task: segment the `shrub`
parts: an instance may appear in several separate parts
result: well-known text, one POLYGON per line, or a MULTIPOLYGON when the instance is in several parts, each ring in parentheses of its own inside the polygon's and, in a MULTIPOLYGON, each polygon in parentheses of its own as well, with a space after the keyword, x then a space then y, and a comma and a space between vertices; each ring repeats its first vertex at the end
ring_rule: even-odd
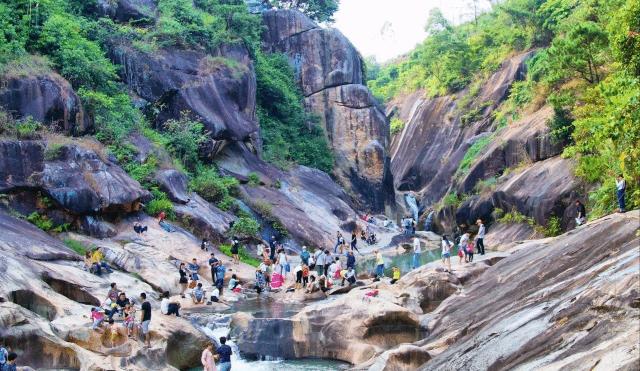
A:
POLYGON ((34 211, 34 212, 27 216, 27 221, 28 221, 36 226, 40 229, 44 231, 50 231, 53 227, 53 223, 46 215, 42 215, 40 214, 36 211, 34 211))
POLYGON ((547 223, 547 225, 544 229, 544 233, 545 237, 554 237, 559 235, 562 233, 561 222, 560 218, 556 216, 551 216, 547 223))
POLYGON ((19 139, 23 139, 27 140, 32 139, 38 139, 40 136, 39 132, 43 129, 42 125, 38 122, 34 120, 30 117, 27 117, 26 119, 15 124, 15 128, 16 134, 19 139))
POLYGON ((173 208, 173 204, 164 194, 160 197, 156 197, 146 204, 145 209, 146 213, 150 215, 156 215, 163 211, 170 219, 174 218, 173 208))
POLYGON ((251 186, 255 186, 253 187, 260 185, 260 178, 258 174, 254 172, 252 172, 247 175, 248 180, 248 184, 251 186))
POLYGON ((191 189, 196 192, 205 199, 211 202, 217 203, 222 201, 226 197, 237 194, 237 190, 239 183, 234 177, 221 177, 215 168, 207 168, 201 169, 200 173, 190 182, 191 189))
MULTIPOLYGON (((260 265, 261 261, 255 257, 251 256, 247 251, 243 245, 238 250, 238 256, 241 262, 245 263, 254 267, 258 267, 260 265)), ((230 257, 232 256, 231 251, 231 246, 227 244, 219 245, 219 250, 224 254, 230 257)))
POLYGON ((391 135, 395 135, 401 132, 404 128, 405 124, 402 120, 397 117, 393 117, 390 122, 390 131, 391 135))
POLYGON ((47 161, 52 161, 57 159, 61 156, 62 152, 63 145, 56 143, 52 143, 48 142, 44 154, 44 159, 47 161))
POLYGON ((492 135, 487 135, 477 140, 469 147, 462 160, 457 171, 458 174, 465 174, 469 170, 471 166, 478 156, 489 144, 492 141, 493 137, 492 135))
POLYGON ((64 244, 79 255, 84 256, 87 251, 91 251, 84 244, 78 241, 69 238, 65 238, 67 239, 64 239, 64 244))
POLYGON ((265 201, 259 200, 255 200, 257 201, 252 202, 252 209, 258 214, 264 218, 270 221, 273 217, 272 210, 272 205, 265 201))
POLYGON ((229 231, 230 234, 242 237, 256 237, 260 229, 259 223, 253 218, 242 217, 237 219, 232 227, 229 231))
POLYGON ((519 223, 527 224, 533 227, 536 227, 536 223, 533 219, 522 214, 513 208, 510 212, 504 213, 504 215, 495 221, 500 223, 509 224, 521 224, 519 223))
POLYGON ((235 213, 238 208, 238 205, 236 201, 237 200, 230 196, 225 196, 217 205, 221 210, 230 212, 235 213))
POLYGON ((185 166, 190 170, 194 170, 199 162, 198 152, 200 147, 207 139, 202 123, 190 119, 186 113, 182 113, 180 120, 168 120, 163 125, 163 129, 166 133, 163 138, 166 138, 166 146, 169 152, 185 166))

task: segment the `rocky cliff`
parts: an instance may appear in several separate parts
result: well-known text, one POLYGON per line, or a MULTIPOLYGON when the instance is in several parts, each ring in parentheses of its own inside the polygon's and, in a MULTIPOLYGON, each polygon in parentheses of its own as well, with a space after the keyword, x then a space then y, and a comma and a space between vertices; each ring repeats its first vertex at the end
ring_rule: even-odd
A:
POLYGON ((354 46, 336 29, 321 28, 300 12, 293 10, 274 10, 263 13, 263 21, 266 27, 263 37, 263 47, 266 51, 285 53, 294 69, 308 110, 318 115, 336 157, 336 168, 334 172, 340 184, 355 195, 360 207, 381 212, 393 199, 392 195, 388 148, 389 138, 388 123, 382 110, 364 84, 363 70, 364 62, 354 46))
POLYGON ((584 188, 573 174, 573 162, 559 157, 564 144, 551 138, 547 123, 553 116, 553 109, 544 105, 525 112, 517 119, 507 124, 496 118, 506 103, 512 84, 526 76, 526 62, 533 52, 529 52, 507 59, 496 72, 481 82, 477 91, 469 88, 456 94, 426 99, 420 91, 391 102, 387 110, 405 123, 403 130, 393 138, 391 148, 391 169, 396 190, 401 194, 410 191, 418 195, 421 211, 437 206, 436 228, 444 232, 451 232, 459 225, 473 225, 478 217, 490 223, 494 220, 494 210, 499 209, 505 212, 516 212, 530 218, 540 225, 545 226, 551 217, 558 218, 565 230, 573 226, 574 210, 569 207, 575 199, 585 195, 584 188), (448 200, 437 205, 446 195, 448 200))

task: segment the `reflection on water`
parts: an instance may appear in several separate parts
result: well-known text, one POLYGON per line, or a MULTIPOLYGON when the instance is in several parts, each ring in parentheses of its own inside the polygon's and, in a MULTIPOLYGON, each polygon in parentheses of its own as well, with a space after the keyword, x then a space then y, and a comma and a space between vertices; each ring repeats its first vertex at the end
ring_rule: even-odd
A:
MULTIPOLYGON (((406 252, 393 256, 384 256, 385 266, 385 276, 392 277, 392 267, 398 267, 403 275, 412 270, 413 268, 413 252, 406 252)), ((431 249, 433 250, 428 250, 421 253, 419 264, 420 266, 436 260, 440 259, 440 249, 431 249)), ((375 270, 375 258, 372 257, 357 263, 356 269, 358 273, 362 273, 367 272, 372 274, 375 270)))

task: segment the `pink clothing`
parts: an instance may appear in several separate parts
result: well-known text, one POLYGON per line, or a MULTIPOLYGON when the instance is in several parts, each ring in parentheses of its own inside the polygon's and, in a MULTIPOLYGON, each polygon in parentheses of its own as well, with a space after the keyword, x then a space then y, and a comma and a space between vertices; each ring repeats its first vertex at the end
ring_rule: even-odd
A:
POLYGON ((201 361, 203 368, 204 371, 216 371, 216 369, 214 357, 211 351, 207 348, 202 352, 201 361))
POLYGON ((104 313, 102 312, 97 311, 93 311, 91 314, 91 318, 94 320, 99 320, 104 319, 104 313))

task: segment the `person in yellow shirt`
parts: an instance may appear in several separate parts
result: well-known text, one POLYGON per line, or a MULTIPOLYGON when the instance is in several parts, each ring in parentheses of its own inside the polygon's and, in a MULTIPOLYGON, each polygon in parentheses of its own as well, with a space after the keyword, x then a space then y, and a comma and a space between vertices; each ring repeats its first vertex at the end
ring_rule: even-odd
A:
POLYGON ((107 273, 112 273, 113 271, 107 263, 103 261, 104 255, 100 250, 100 248, 96 248, 91 255, 91 262, 93 273, 94 273, 100 276, 103 269, 107 271, 107 273))
POLYGON ((395 284, 400 278, 401 273, 398 267, 393 267, 392 270, 392 279, 390 283, 393 284, 395 284))

